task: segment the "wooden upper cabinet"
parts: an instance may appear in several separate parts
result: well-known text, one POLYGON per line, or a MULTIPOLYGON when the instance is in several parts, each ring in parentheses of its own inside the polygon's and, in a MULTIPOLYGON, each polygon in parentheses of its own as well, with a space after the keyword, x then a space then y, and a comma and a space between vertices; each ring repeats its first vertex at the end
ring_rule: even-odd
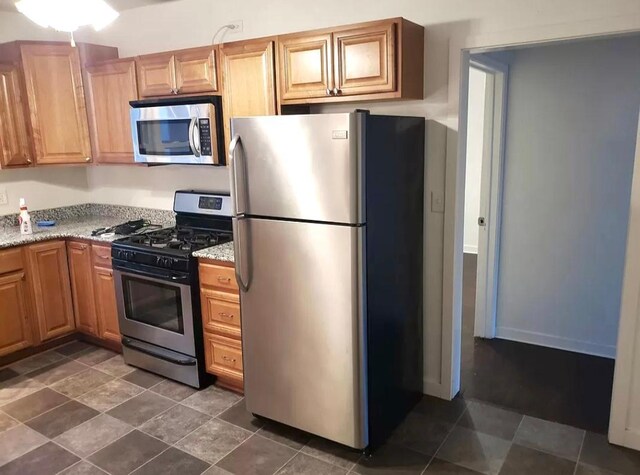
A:
POLYGON ((28 43, 20 45, 20 49, 30 113, 30 118, 37 164, 46 164, 84 163, 90 161, 91 152, 82 77, 78 50, 66 44, 52 44, 28 43))
POLYGON ((175 57, 173 53, 162 53, 141 56, 137 58, 138 88, 141 97, 170 95, 175 93, 176 86, 175 67, 175 57))
POLYGON ((87 67, 85 71, 88 114, 91 131, 94 160, 99 163, 134 163, 132 137, 130 123, 130 107, 129 102, 138 99, 136 76, 136 65, 133 59, 111 61, 87 67))
POLYGON ((279 48, 281 100, 327 97, 333 88, 333 68, 331 54, 332 37, 330 33, 326 34, 303 33, 283 36, 278 37, 279 48))
POLYGON ((65 242, 60 240, 30 245, 27 249, 29 276, 35 308, 39 337, 42 341, 73 332, 75 327, 71 296, 71 291, 65 242))
POLYGON ((138 88, 140 97, 163 96, 178 94, 209 93, 218 90, 216 59, 215 55, 217 48, 210 46, 140 56, 137 58, 138 88))
POLYGON ((282 104, 304 104, 366 100, 409 99, 423 99, 424 55, 424 27, 401 18, 383 20, 282 36, 278 37, 280 72, 280 99, 282 104))
POLYGON ((218 88, 216 61, 216 48, 212 47, 206 47, 180 51, 175 53, 175 75, 177 94, 216 92, 218 88))
POLYGON ((27 292, 25 271, 18 271, 10 274, 0 275, 0 316, 0 356, 14 352, 31 346, 32 342, 31 324, 29 320, 29 307, 27 299, 27 292))
POLYGON ((230 140, 229 131, 230 119, 234 117, 272 115, 276 115, 276 76, 273 40, 252 40, 226 44, 220 47, 220 60, 222 79, 225 122, 225 132, 228 143, 230 140))
POLYGON ((69 266, 71 281, 71 286, 76 327, 81 332, 97 336, 98 334, 98 326, 92 276, 93 270, 90 244, 72 241, 67 243, 67 249, 69 266))
POLYGON ((32 165, 32 152, 28 130, 28 110, 26 109, 25 98, 23 93, 22 76, 19 66, 15 64, 0 64, 0 168, 21 167, 32 165))
POLYGON ((334 32, 333 37, 334 71, 334 95, 368 94, 383 92, 391 92, 396 90, 395 31, 395 23, 389 22, 383 22, 379 25, 334 32))

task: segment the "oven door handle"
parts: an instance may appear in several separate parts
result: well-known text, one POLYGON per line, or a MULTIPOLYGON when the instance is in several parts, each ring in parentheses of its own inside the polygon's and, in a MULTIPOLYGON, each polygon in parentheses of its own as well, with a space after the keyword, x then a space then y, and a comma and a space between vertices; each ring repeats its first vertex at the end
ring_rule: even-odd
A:
POLYGON ((195 136, 198 129, 197 124, 198 120, 195 116, 191 120, 189 127, 189 140, 190 148, 193 153, 196 157, 200 157, 201 153, 199 132, 198 130, 198 135, 197 140, 195 136))
POLYGON ((178 283, 185 282, 189 283, 189 276, 167 274, 167 273, 157 273, 143 271, 136 269, 127 268, 127 267, 114 266, 114 270, 118 270, 118 271, 132 275, 136 275, 153 278, 155 279, 169 281, 178 283))

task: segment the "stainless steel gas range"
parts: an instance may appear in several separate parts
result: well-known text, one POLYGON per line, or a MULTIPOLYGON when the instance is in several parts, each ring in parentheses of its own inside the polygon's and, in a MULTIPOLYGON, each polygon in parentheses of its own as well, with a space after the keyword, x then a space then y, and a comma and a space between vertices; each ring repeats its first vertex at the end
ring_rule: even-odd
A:
POLYGON ((112 246, 112 254, 120 327, 125 362, 198 388, 206 386, 210 380, 205 372, 197 261, 192 255, 193 251, 232 241, 231 203, 228 195, 201 191, 176 191, 174 199, 174 210, 176 214, 176 226, 115 240, 112 246))

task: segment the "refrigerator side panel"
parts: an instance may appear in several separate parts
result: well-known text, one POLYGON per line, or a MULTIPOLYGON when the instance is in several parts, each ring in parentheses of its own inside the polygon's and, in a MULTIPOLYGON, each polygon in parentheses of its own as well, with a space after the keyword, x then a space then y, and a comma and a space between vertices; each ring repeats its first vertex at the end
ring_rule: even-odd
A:
POLYGON ((244 381, 247 411, 251 412, 355 448, 365 448, 368 444, 365 337, 365 301, 363 275, 364 227, 247 218, 237 222, 242 244, 240 251, 244 260, 246 289, 241 291, 244 381))
POLYGON ((239 137, 239 144, 232 150, 235 164, 236 202, 240 204, 238 214, 255 216, 350 224, 359 224, 363 222, 362 197, 359 192, 361 180, 357 149, 356 114, 330 114, 236 118, 232 120, 232 134, 239 137))
POLYGON ((370 443, 373 448, 382 443, 422 396, 423 374, 423 244, 425 120, 421 118, 378 116, 363 117, 366 162, 367 236, 367 300, 368 314, 370 443))

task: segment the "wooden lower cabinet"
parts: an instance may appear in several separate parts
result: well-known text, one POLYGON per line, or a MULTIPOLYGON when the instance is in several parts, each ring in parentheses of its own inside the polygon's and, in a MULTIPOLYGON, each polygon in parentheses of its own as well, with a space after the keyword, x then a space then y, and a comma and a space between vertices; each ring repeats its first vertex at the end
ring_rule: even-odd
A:
POLYGON ((232 264, 200 259, 199 264, 200 285, 206 371, 216 376, 218 384, 238 392, 243 392, 243 373, 241 327, 241 320, 238 287, 235 280, 235 272, 232 264))
POLYGON ((121 343, 121 338, 118 320, 118 314, 113 273, 113 269, 98 266, 94 266, 94 281, 95 299, 97 310, 97 316, 99 332, 99 338, 112 341, 117 343, 121 343))
POLYGON ((2 356, 31 346, 33 341, 31 326, 26 279, 26 275, 24 270, 20 270, 9 274, 0 275, 0 356, 2 356))
POLYGON ((98 322, 96 314, 96 303, 94 298, 93 275, 93 269, 91 255, 91 248, 88 243, 82 242, 71 241, 67 243, 67 249, 69 265, 74 312, 75 316, 76 328, 81 332, 93 335, 98 335, 98 322))
POLYGON ((38 329, 39 340, 44 341, 75 331, 75 326, 65 240, 55 240, 27 246, 28 267, 38 329))

